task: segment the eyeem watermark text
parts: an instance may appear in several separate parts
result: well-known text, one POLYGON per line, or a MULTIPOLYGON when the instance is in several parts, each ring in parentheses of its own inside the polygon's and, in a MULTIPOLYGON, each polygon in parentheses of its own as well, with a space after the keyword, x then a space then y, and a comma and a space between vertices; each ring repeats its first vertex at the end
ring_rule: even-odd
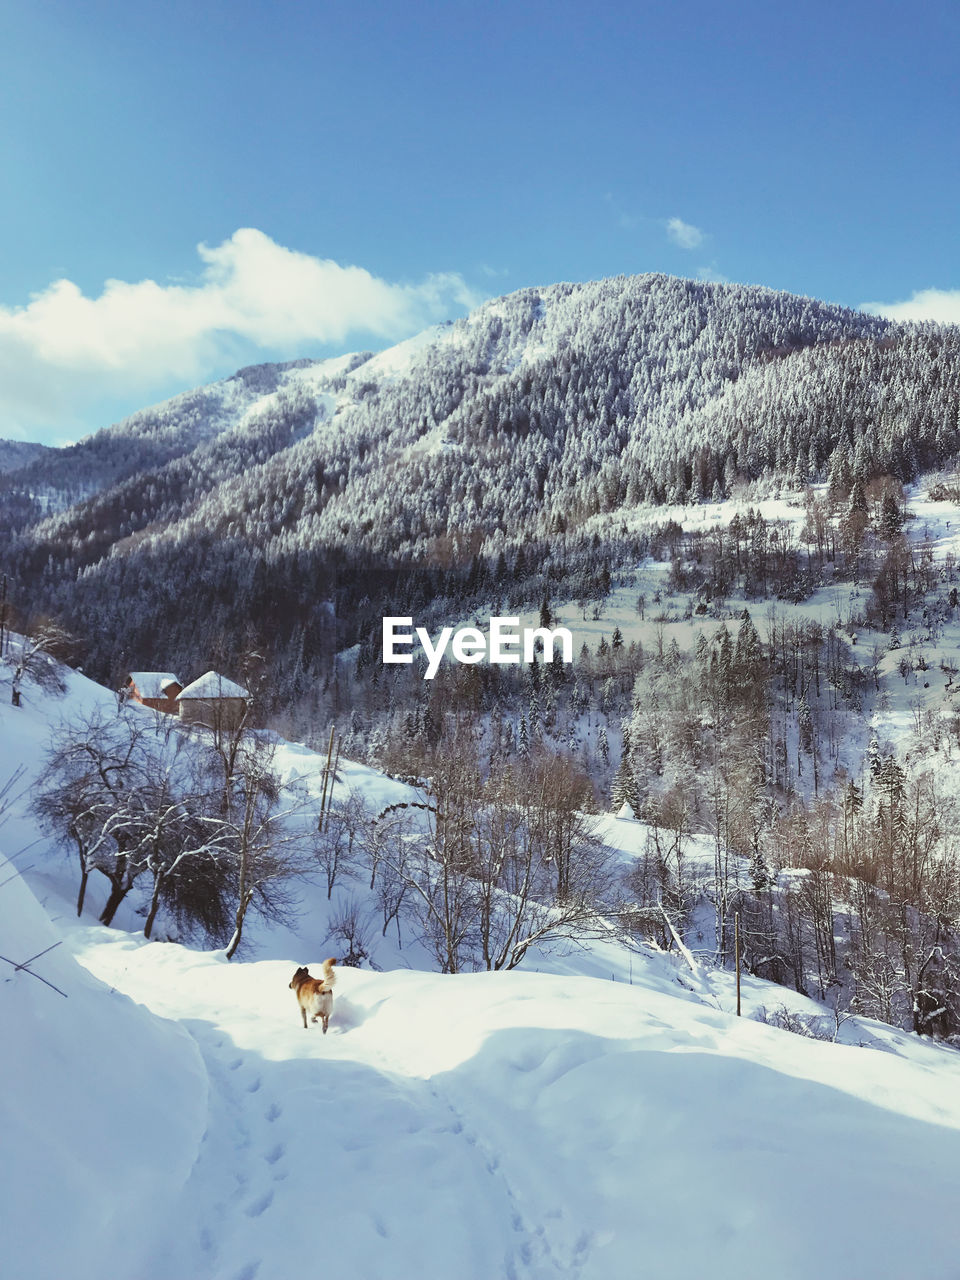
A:
POLYGON ((536 648, 540 644, 543 661, 554 661, 555 647, 559 645, 561 661, 565 664, 573 663, 573 637, 567 628, 520 627, 520 617, 491 617, 487 634, 475 627, 443 627, 435 643, 426 628, 418 627, 412 630, 412 617, 384 617, 382 621, 383 632, 382 659, 385 664, 410 664, 413 660, 412 647, 416 637, 428 661, 424 679, 433 680, 448 646, 453 658, 460 663, 473 664, 485 661, 496 665, 530 663, 535 660, 536 648))

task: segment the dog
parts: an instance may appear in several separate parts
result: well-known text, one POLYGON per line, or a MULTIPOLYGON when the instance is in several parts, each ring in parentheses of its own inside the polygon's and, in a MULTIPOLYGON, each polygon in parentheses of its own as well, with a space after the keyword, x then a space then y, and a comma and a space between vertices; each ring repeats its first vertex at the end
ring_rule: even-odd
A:
POLYGON ((305 966, 297 969, 288 987, 295 990, 303 1021, 304 1029, 307 1029, 307 1016, 310 1012, 312 1022, 322 1021, 322 1032, 326 1034, 332 1009, 333 996, 332 991, 336 978, 334 971, 335 958, 328 958, 322 963, 323 979, 312 978, 305 966))

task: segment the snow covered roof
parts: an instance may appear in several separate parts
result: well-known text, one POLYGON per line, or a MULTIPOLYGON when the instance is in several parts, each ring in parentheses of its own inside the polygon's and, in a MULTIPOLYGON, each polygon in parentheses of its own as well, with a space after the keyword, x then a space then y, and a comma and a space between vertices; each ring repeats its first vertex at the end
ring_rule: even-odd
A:
POLYGON ((182 690, 177 700, 190 699, 247 698, 251 695, 245 688, 211 670, 200 677, 182 690))
POLYGON ((165 691, 172 684, 180 684, 179 678, 173 673, 167 672, 131 672, 129 676, 130 681, 134 684, 141 697, 154 698, 162 698, 166 696, 165 691))

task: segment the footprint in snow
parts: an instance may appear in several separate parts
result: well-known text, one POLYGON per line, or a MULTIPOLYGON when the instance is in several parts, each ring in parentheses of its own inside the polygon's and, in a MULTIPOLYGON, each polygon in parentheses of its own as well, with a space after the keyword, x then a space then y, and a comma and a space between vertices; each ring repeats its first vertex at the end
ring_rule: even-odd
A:
POLYGON ((243 1057, 234 1060, 228 1064, 231 1071, 235 1071, 240 1068, 243 1064, 243 1057))
POLYGON ((247 1216, 252 1218, 261 1216, 272 1204, 274 1196, 274 1192, 269 1190, 252 1203, 246 1210, 247 1216))
POLYGON ((247 1093, 255 1093, 259 1091, 262 1085, 262 1080, 258 1076, 252 1083, 247 1086, 247 1093))
POLYGON ((266 1113, 266 1120, 272 1123, 279 1119, 282 1114, 282 1108, 276 1103, 272 1103, 266 1113))
POLYGON ((255 1261, 244 1266, 236 1275, 235 1280, 254 1280, 260 1268, 260 1261, 255 1261))
POLYGON ((577 1239, 574 1250, 573 1259, 573 1265, 578 1265, 583 1262, 593 1243, 593 1234, 588 1231, 583 1231, 577 1239))
POLYGON ((285 1154, 285 1144, 279 1143, 270 1150, 264 1157, 267 1163, 274 1166, 285 1154))

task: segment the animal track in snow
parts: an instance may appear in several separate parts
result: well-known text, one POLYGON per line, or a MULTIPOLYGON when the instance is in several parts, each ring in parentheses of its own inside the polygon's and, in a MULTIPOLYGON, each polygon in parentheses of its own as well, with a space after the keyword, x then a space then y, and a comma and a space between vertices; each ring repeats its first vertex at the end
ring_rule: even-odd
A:
POLYGON ((275 1165, 285 1154, 286 1149, 284 1144, 280 1143, 275 1146, 266 1154, 264 1158, 268 1164, 275 1165))
POLYGON ((265 1114, 265 1118, 271 1123, 276 1121, 282 1114, 282 1108, 276 1103, 272 1103, 265 1114))
POLYGON ((594 1237, 592 1232, 587 1231, 583 1231, 578 1238, 575 1245, 572 1262, 572 1265, 577 1266, 582 1264, 593 1243, 594 1237))
POLYGON ((273 1202, 274 1194, 273 1190, 269 1190, 258 1198, 246 1210, 247 1216, 252 1218, 261 1216, 270 1206, 273 1202))

